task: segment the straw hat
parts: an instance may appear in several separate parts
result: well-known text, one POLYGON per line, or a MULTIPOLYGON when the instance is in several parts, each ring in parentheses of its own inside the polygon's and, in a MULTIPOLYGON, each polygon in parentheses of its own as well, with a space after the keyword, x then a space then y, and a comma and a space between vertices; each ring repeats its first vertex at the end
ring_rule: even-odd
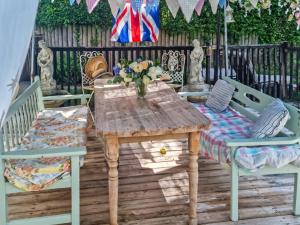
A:
POLYGON ((97 76, 102 73, 107 72, 107 63, 104 57, 102 56, 96 56, 92 58, 89 58, 85 66, 85 74, 91 78, 95 78, 97 76))

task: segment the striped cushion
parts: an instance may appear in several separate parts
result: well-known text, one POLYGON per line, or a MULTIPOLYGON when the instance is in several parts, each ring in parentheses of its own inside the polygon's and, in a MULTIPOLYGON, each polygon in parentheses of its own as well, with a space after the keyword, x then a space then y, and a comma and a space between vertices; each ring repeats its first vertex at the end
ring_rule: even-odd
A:
POLYGON ((287 122, 289 118, 289 112, 286 108, 281 100, 277 99, 270 104, 265 108, 255 123, 252 128, 252 133, 253 137, 259 138, 272 137, 276 136, 284 127, 287 122))
POLYGON ((235 89, 236 88, 232 85, 223 80, 221 80, 219 79, 214 86, 211 93, 208 97, 206 104, 206 106, 210 108, 216 112, 221 112, 225 110, 228 106, 229 104, 235 89))

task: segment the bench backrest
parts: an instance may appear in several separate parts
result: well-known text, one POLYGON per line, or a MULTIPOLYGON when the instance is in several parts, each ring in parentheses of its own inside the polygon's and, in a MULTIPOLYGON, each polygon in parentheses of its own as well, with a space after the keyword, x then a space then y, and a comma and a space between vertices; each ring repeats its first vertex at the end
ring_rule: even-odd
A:
POLYGON ((44 109, 44 106, 42 96, 42 92, 40 86, 40 81, 36 78, 35 82, 28 87, 11 105, 8 111, 2 127, 3 141, 4 146, 0 147, 0 150, 3 149, 6 151, 8 151, 21 143, 21 138, 27 133, 29 129, 32 125, 32 123, 36 118, 38 112, 44 109))
MULTIPOLYGON (((245 107, 253 109, 259 113, 261 113, 266 106, 272 102, 274 98, 250 87, 242 84, 238 82, 227 77, 222 78, 236 87, 236 89, 231 102, 231 106, 253 120, 256 120, 257 114, 250 111, 245 108, 245 107)), ((286 107, 289 111, 291 117, 288 121, 285 127, 289 130, 293 132, 296 136, 300 137, 300 110, 290 104, 284 103, 286 107)))

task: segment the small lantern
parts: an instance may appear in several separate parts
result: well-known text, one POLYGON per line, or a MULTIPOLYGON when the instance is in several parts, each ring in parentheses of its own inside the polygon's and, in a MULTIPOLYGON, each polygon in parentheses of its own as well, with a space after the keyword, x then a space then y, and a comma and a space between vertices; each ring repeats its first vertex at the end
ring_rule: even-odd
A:
POLYGON ((226 20, 226 23, 230 23, 235 22, 234 18, 233 17, 233 10, 230 6, 229 3, 227 7, 226 8, 226 12, 225 10, 226 14, 226 18, 225 16, 226 20))

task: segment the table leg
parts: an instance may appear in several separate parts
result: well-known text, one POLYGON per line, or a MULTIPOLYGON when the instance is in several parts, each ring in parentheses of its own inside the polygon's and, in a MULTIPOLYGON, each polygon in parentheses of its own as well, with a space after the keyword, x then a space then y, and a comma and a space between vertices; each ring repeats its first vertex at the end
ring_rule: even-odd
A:
POLYGON ((198 185, 198 163, 199 153, 200 143, 199 145, 200 137, 200 133, 198 132, 194 132, 189 134, 189 141, 188 139, 190 157, 189 162, 189 194, 190 198, 189 219, 189 225, 197 225, 197 205, 198 185))
POLYGON ((119 149, 119 145, 118 138, 116 137, 108 137, 110 138, 106 138, 106 158, 109 169, 108 173, 109 195, 109 205, 110 221, 110 225, 117 225, 118 223, 118 171, 118 167, 119 149))

